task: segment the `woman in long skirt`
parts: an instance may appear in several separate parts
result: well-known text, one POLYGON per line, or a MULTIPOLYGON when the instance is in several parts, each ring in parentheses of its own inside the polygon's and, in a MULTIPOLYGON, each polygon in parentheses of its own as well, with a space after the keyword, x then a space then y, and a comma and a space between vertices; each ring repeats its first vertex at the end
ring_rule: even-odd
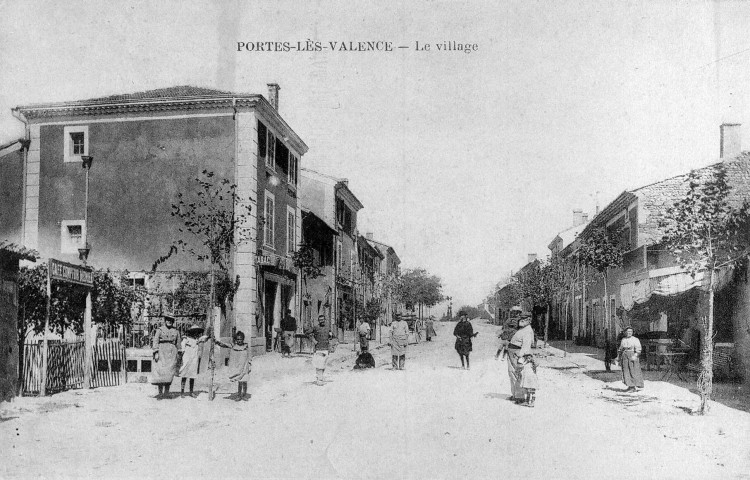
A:
POLYGON ((622 371, 623 383, 628 387, 627 391, 631 392, 644 387, 644 383, 641 369, 639 361, 639 356, 642 350, 641 344, 638 338, 633 336, 633 328, 629 326, 624 331, 625 335, 622 339, 618 350, 620 363, 622 371))
POLYGON ((391 329, 390 340, 392 359, 392 370, 403 370, 405 366, 405 354, 408 342, 408 333, 409 329, 408 324, 405 320, 400 317, 396 317, 396 320, 392 322, 391 329))
POLYGON ((434 326, 434 316, 430 316, 425 322, 426 330, 426 341, 430 342, 432 337, 436 336, 436 332, 434 326))
POLYGON ((157 329, 154 335, 152 342, 153 358, 155 363, 155 367, 152 374, 151 383, 158 386, 158 392, 157 399, 168 398, 170 386, 177 371, 178 352, 181 344, 181 339, 179 331, 174 327, 175 319, 172 315, 164 315, 164 324, 157 329))

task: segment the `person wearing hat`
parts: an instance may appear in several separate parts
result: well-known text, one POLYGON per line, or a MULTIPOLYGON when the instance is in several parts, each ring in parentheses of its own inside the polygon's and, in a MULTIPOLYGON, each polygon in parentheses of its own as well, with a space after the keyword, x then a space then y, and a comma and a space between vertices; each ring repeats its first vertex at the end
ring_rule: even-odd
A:
POLYGON ((508 344, 508 370, 511 386, 511 391, 512 395, 509 399, 514 401, 518 404, 523 404, 532 407, 534 406, 536 388, 524 388, 522 384, 522 373, 529 356, 531 355, 531 349, 534 338, 534 333, 531 327, 531 314, 527 313, 522 313, 518 320, 519 329, 514 334, 508 344))
POLYGON ((639 361, 639 356, 642 350, 640 340, 633 335, 633 327, 629 326, 624 329, 625 336, 621 340, 618 351, 623 381, 627 388, 628 393, 644 387, 644 383, 641 369, 639 361))
POLYGON ((151 383, 158 386, 158 392, 157 399, 168 398, 170 387, 177 369, 178 353, 181 343, 181 336, 179 331, 175 327, 175 317, 170 314, 164 314, 164 324, 157 329, 153 337, 152 344, 153 358, 155 363, 155 367, 152 376, 151 383))
POLYGON ((195 397, 194 390, 195 379, 200 372, 200 361, 203 351, 204 342, 208 339, 208 335, 203 335, 203 328, 193 323, 187 330, 186 335, 181 342, 182 358, 182 363, 179 370, 178 376, 181 377, 181 396, 185 394, 185 386, 189 378, 189 396, 195 397))
POLYGON ((431 315, 425 322, 426 341, 431 341, 432 336, 436 336, 436 332, 434 328, 434 319, 435 317, 431 315))
POLYGON ((469 355, 472 350, 472 338, 476 336, 478 332, 475 333, 466 313, 461 311, 459 314, 460 320, 456 325, 453 333, 456 338, 455 344, 455 348, 461 358, 462 369, 470 369, 469 355))

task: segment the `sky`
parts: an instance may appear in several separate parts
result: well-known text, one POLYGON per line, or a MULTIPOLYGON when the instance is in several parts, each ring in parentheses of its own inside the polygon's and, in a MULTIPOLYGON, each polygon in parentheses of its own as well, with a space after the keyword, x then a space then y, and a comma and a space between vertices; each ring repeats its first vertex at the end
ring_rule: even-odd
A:
POLYGON ((365 207, 359 214, 359 230, 395 247, 404 268, 423 267, 442 278, 445 294, 452 297, 454 305, 480 303, 500 280, 522 267, 531 252, 546 257, 550 240, 573 223, 573 209, 580 208, 592 215, 623 191, 715 162, 719 151, 719 125, 723 122, 742 123, 743 138, 750 139, 750 40, 747 36, 750 4, 737 2, 501 1, 253 1, 68 2, 0 0, 0 144, 23 135, 23 127, 9 112, 14 105, 71 100, 185 84, 265 95, 269 81, 281 85, 279 112, 310 147, 301 166, 344 178, 365 207), (323 42, 390 41, 394 52, 237 52, 237 42, 323 42), (438 42, 478 44, 474 52, 437 51, 438 42), (415 42, 432 45, 430 51, 415 51, 415 42))

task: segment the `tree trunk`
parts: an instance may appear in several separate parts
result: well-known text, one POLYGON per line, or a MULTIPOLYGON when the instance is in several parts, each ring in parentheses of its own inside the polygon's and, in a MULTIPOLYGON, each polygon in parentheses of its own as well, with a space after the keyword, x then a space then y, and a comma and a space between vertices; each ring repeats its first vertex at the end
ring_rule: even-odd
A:
POLYGON ((215 366, 215 347, 214 330, 215 332, 214 324, 215 320, 213 315, 214 311, 215 282, 214 273, 214 266, 212 262, 211 266, 210 277, 210 296, 207 320, 207 325, 210 330, 209 336, 210 340, 209 361, 209 368, 211 373, 210 377, 209 396, 209 400, 213 400, 215 397, 214 384, 216 367, 215 366))
POLYGON ((713 334, 714 312, 714 282, 715 270, 711 269, 708 293, 708 309, 707 316, 703 317, 703 333, 701 357, 701 371, 698 378, 697 385, 701 400, 700 413, 702 415, 706 414, 709 409, 709 403, 712 392, 713 368, 713 334))
POLYGON ((605 345, 609 339, 609 334, 611 333, 611 329, 609 325, 610 321, 609 308, 609 301, 607 287, 607 273, 605 270, 604 277, 604 311, 605 317, 604 322, 605 334, 605 345))
POLYGON ((552 303, 548 302, 546 310, 545 319, 544 339, 544 343, 545 347, 547 346, 548 342, 548 334, 550 315, 550 311, 552 307, 552 303))

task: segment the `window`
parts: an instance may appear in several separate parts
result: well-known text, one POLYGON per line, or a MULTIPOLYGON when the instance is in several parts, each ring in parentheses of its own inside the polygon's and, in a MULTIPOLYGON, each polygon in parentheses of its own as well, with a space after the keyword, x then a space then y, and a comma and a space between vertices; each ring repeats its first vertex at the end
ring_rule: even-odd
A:
POLYGON ((295 249, 295 238, 296 214, 295 210, 291 207, 287 206, 287 253, 290 254, 294 253, 295 249))
POLYGON ((275 155, 277 170, 280 169, 284 176, 288 176, 289 164, 289 149, 285 146, 281 140, 277 138, 276 141, 276 150, 275 155))
POLYGON ((272 132, 267 130, 266 155, 266 166, 275 172, 275 153, 276 139, 272 132))
POLYGON ((89 154, 88 141, 88 126, 70 126, 68 127, 64 127, 64 162, 81 162, 81 157, 89 154))
POLYGON ((352 221, 352 213, 343 200, 337 198, 337 220, 341 228, 347 233, 351 235, 353 234, 352 221))
POLYGON ((266 246, 274 248, 275 220, 275 196, 266 190, 265 193, 265 213, 264 236, 264 242, 266 246))
POLYGON ((258 149, 258 156, 265 160, 267 153, 267 138, 268 132, 266 126, 262 122, 258 121, 257 126, 257 131, 258 139, 257 137, 258 149))
POLYGON ((69 220, 61 222, 61 246, 60 253, 65 254, 79 254, 78 249, 84 247, 86 234, 85 222, 82 220, 69 220))
POLYGON ((341 241, 337 241, 336 248, 336 263, 340 272, 343 268, 343 260, 342 249, 342 245, 341 241))
POLYGON ((292 186, 296 186, 298 179, 298 165, 299 161, 298 158, 290 152, 289 153, 288 178, 288 183, 292 186))

